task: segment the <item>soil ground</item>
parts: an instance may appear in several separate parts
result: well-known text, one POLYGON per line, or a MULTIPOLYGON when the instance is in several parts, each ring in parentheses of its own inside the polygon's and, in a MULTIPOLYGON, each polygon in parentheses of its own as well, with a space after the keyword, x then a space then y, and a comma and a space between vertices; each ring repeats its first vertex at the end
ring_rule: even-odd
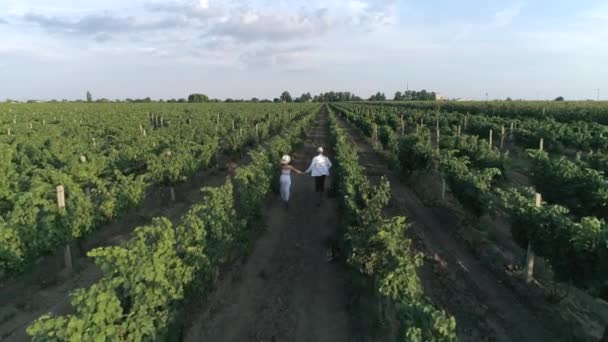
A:
MULTIPOLYGON (((326 252, 335 238, 339 222, 338 209, 335 200, 325 196, 317 207, 318 196, 314 191, 314 178, 303 175, 292 175, 291 199, 288 210, 278 197, 272 200, 264 214, 266 229, 255 245, 252 253, 238 271, 238 275, 227 284, 222 285, 210 296, 211 300, 194 315, 184 334, 186 341, 352 341, 347 294, 348 272, 340 262, 327 262, 326 252)), ((309 134, 304 147, 294 155, 294 166, 304 172, 319 145, 329 150, 327 154, 331 157, 331 152, 327 147, 327 125, 326 116, 322 115, 309 134)), ((331 179, 327 180, 326 189, 330 186, 331 179)))
POLYGON ((421 279, 426 293, 437 305, 456 317, 459 340, 464 341, 561 341, 569 339, 554 330, 554 323, 545 319, 540 312, 536 312, 475 258, 463 242, 453 236, 459 221, 446 210, 426 206, 412 189, 401 181, 397 175, 386 168, 386 164, 379 155, 354 127, 340 119, 340 124, 347 132, 351 140, 359 149, 360 163, 364 166, 371 177, 386 176, 390 182, 392 198, 391 206, 386 212, 392 215, 406 215, 412 226, 409 234, 416 242, 416 248, 425 255, 425 263, 420 272, 421 279))

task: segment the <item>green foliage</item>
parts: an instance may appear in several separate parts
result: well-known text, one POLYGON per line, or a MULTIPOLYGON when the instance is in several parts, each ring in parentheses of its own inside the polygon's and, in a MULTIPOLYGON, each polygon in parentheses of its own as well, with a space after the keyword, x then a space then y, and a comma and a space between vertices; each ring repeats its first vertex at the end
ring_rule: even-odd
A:
MULTIPOLYGON (((203 200, 191 207, 176 226, 164 218, 154 219, 150 225, 137 228, 131 239, 121 246, 95 249, 89 253, 105 275, 102 279, 87 289, 76 291, 71 295, 75 313, 62 316, 43 315, 26 330, 34 341, 149 341, 163 338, 174 315, 176 306, 184 297, 186 288, 193 285, 193 279, 199 279, 196 285, 209 286, 216 277, 220 266, 242 252, 249 236, 248 229, 254 224, 260 208, 270 191, 270 166, 268 156, 275 156, 279 149, 291 149, 293 145, 298 143, 304 129, 310 125, 312 115, 308 115, 294 125, 294 130, 276 138, 266 146, 252 153, 252 163, 239 169, 234 180, 228 179, 223 186, 203 189, 203 200)), ((19 251, 0 248, 0 263, 19 256, 19 251)), ((10 242, 10 231, 0 224, 0 238, 10 242)))
POLYGON ((190 94, 188 97, 188 102, 191 103, 198 103, 209 102, 209 98, 207 95, 203 94, 190 94))
POLYGON ((476 136, 463 135, 461 136, 452 136, 444 137, 440 143, 442 149, 453 151, 454 155, 460 157, 467 157, 471 164, 477 168, 495 168, 504 173, 506 169, 505 164, 508 158, 496 148, 490 147, 487 141, 481 139, 476 136))
POLYGON ((142 203, 145 193, 152 185, 173 186, 189 178, 199 171, 217 165, 216 156, 221 153, 230 158, 256 147, 310 114, 319 105, 309 104, 252 105, 248 104, 199 104, 195 105, 145 104, 0 104, 0 126, 12 128, 12 136, 0 135, 0 199, 1 239, 10 245, 0 247, 0 279, 17 275, 41 255, 54 252, 63 245, 88 234, 103 224, 119 217, 142 203), (66 210, 57 209, 56 188, 59 184, 65 186, 66 210), (15 124, 12 116, 7 118, 7 112, 15 113, 15 124), (260 139, 255 139, 257 125, 260 139))
POLYGON ((292 97, 288 91, 285 91, 281 94, 280 99, 283 102, 289 103, 293 101, 292 97))
POLYGON ((448 153, 442 156, 440 167, 453 193, 464 207, 478 217, 482 216, 490 209, 491 199, 492 184, 495 178, 501 174, 500 170, 495 168, 476 169, 469 167, 470 163, 466 157, 457 158, 452 155, 452 153, 448 153))
POLYGON ((420 134, 412 134, 401 137, 399 141, 399 149, 398 156, 401 171, 407 176, 411 175, 415 171, 420 171, 425 172, 434 168, 439 156, 437 150, 430 144, 430 134, 428 130, 421 130, 420 134))
MULTIPOLYGON (((392 312, 401 326, 402 334, 396 338, 400 341, 456 341, 456 320, 443 311, 436 309, 424 294, 417 272, 422 262, 422 256, 412 251, 412 241, 404 236, 408 225, 404 217, 384 218, 383 211, 390 199, 390 188, 387 180, 383 178, 378 186, 371 186, 366 178, 358 161, 356 149, 346 141, 345 135, 337 125, 334 114, 330 114, 330 137, 334 150, 336 162, 336 177, 338 181, 338 195, 346 227, 345 240, 349 265, 367 280, 373 287, 376 292, 378 304, 383 307, 382 311, 392 312)), ((374 312, 378 317, 383 316, 382 312, 374 312)))
POLYGON ((542 194, 544 199, 551 203, 558 203, 565 206, 578 216, 600 215, 608 204, 608 181, 602 172, 587 167, 583 163, 571 161, 564 157, 558 158, 550 158, 546 152, 535 150, 529 151, 529 155, 533 162, 531 170, 531 178, 538 192, 542 194))
POLYGON ((570 281, 580 286, 600 286, 607 281, 606 264, 603 258, 608 251, 608 225, 602 220, 591 217, 586 217, 578 221, 572 219, 568 214, 568 210, 558 205, 549 205, 545 204, 537 208, 534 201, 534 192, 530 189, 510 189, 497 191, 501 195, 503 209, 508 213, 512 224, 512 233, 517 242, 524 248, 530 243, 535 253, 547 259, 551 264, 558 279, 570 281))

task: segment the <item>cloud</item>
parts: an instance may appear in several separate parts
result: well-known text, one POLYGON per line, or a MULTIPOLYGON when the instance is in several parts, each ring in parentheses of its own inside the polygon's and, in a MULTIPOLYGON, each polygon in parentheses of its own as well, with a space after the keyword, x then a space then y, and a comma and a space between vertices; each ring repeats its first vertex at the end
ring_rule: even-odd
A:
POLYGON ((312 51, 312 47, 304 45, 296 46, 279 48, 275 47, 267 46, 253 50, 247 51, 240 55, 239 60, 240 63, 247 67, 264 68, 275 66, 285 67, 290 69, 302 67, 302 63, 307 60, 307 54, 312 51))
POLYGON ((277 12, 273 13, 267 13, 263 11, 257 11, 245 10, 237 16, 234 16, 225 21, 217 23, 208 33, 213 36, 227 36, 243 42, 260 41, 286 41, 307 38, 324 35, 328 32, 331 26, 329 15, 326 9, 319 9, 312 12, 304 12, 297 14, 281 13, 277 12))
POLYGON ((8 22, 4 19, 0 18, 0 25, 4 24, 8 24, 8 22))
POLYGON ((67 18, 55 16, 47 16, 35 13, 28 13, 22 18, 27 22, 37 25, 49 32, 69 34, 84 35, 106 36, 110 34, 161 29, 169 28, 177 26, 178 21, 169 18, 158 20, 153 19, 145 21, 140 20, 133 16, 119 16, 108 13, 96 14, 90 14, 74 20, 67 18))
POLYGON ((172 15, 179 15, 191 19, 196 19, 200 20, 213 18, 217 18, 223 14, 222 8, 210 4, 208 0, 203 0, 199 1, 175 2, 150 3, 145 6, 146 10, 153 13, 162 13, 172 15))
POLYGON ((523 5, 520 3, 514 3, 514 4, 495 13, 494 19, 491 26, 501 28, 510 25, 514 19, 520 15, 523 5))

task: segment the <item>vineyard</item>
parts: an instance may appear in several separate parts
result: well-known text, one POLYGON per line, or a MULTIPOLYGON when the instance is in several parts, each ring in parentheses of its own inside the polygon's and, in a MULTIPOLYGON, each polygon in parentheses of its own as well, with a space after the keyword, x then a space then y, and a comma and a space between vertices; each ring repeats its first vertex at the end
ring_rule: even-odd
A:
POLYGON ((608 109, 606 103, 450 102, 418 102, 137 104, 0 104, 0 340, 15 341, 406 341, 599 341, 608 337, 608 109), (297 168, 306 170, 318 146, 324 146, 332 163, 329 192, 317 207, 310 177, 293 175, 293 199, 287 212, 278 200, 279 161, 284 154, 291 155, 297 168))

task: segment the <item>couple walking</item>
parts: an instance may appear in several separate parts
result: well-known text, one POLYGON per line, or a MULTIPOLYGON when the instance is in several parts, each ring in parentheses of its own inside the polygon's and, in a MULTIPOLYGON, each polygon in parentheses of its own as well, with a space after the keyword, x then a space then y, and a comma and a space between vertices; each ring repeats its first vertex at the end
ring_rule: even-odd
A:
POLYGON ((318 155, 314 157, 310 166, 304 173, 290 165, 291 157, 285 154, 281 159, 281 163, 280 168, 281 172, 280 181, 280 189, 281 197, 287 209, 290 196, 291 178, 291 171, 295 172, 298 174, 307 174, 311 173, 311 175, 315 180, 315 190, 319 195, 319 200, 316 206, 320 206, 324 191, 325 180, 328 175, 329 177, 329 169, 333 166, 329 159, 324 154, 324 150, 321 146, 317 150, 318 155))

